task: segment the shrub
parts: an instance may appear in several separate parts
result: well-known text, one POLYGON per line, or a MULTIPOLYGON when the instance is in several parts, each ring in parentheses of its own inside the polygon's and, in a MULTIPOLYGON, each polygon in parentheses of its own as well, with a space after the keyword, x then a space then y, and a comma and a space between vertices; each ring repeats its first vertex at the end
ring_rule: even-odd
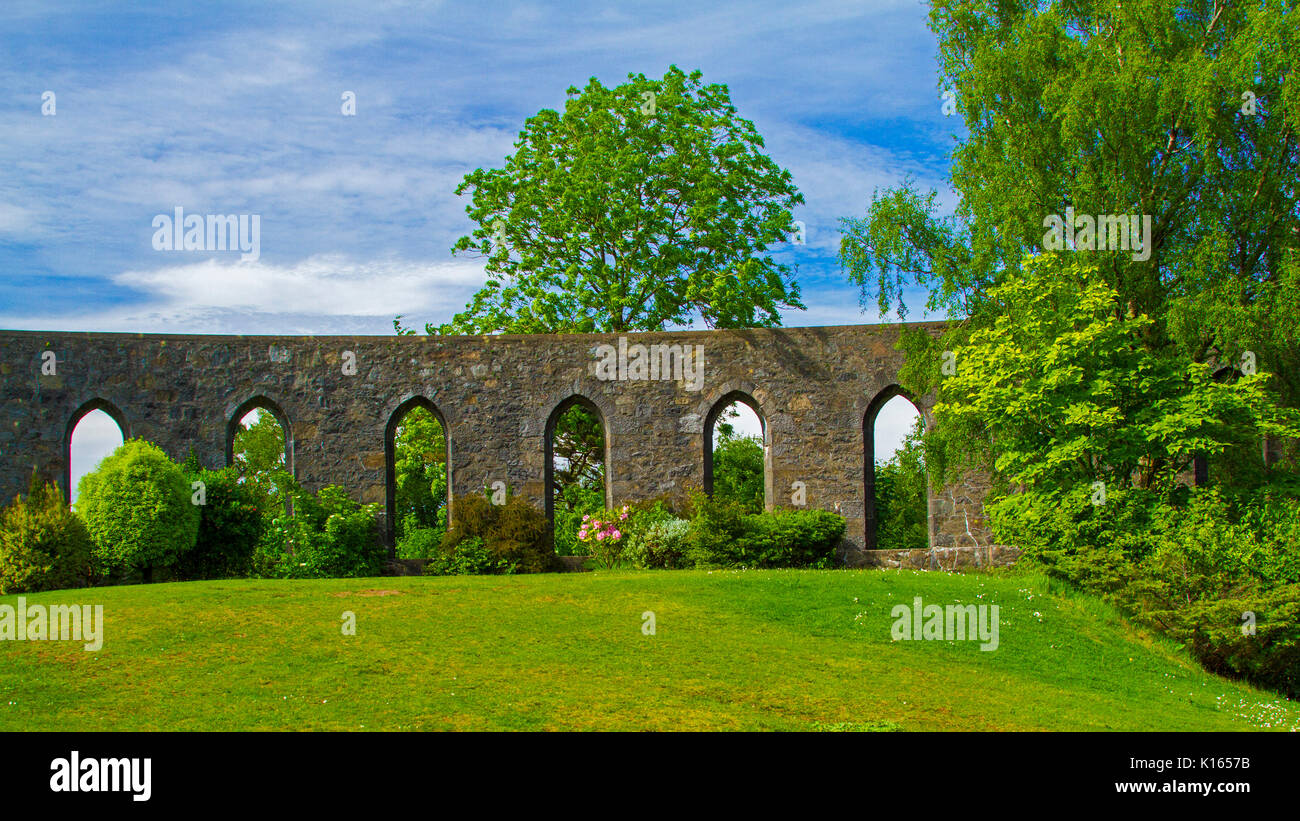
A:
POLYGON ((585 545, 600 564, 607 569, 613 568, 620 562, 626 543, 624 528, 628 528, 629 508, 625 505, 619 510, 602 510, 593 515, 584 515, 578 526, 577 536, 579 543, 585 545))
POLYGON ((486 547, 481 537, 476 536, 459 540, 455 548, 448 552, 438 551, 426 564, 423 571, 425 575, 474 575, 513 574, 517 568, 511 562, 496 555, 486 547))
POLYGON ((473 495, 456 499, 453 516, 454 525, 443 538, 442 549, 444 553, 453 554, 462 540, 478 537, 495 558, 504 560, 521 572, 540 572, 552 569, 556 561, 550 527, 544 513, 521 497, 510 495, 504 505, 493 505, 485 495, 473 495))
POLYGON ((34 475, 27 498, 17 497, 11 505, 0 512, 0 594, 32 592, 73 587, 88 580, 92 564, 92 544, 90 535, 81 519, 64 505, 58 483, 45 483, 34 475))
POLYGON ((1093 504, 1094 492, 1090 484, 1079 484, 1064 492, 1012 494, 990 502, 986 508, 996 544, 1016 544, 1034 561, 1043 565, 1046 572, 1095 593, 1109 595, 1123 589, 1135 575, 1135 564, 1150 554, 1151 546, 1145 535, 1153 520, 1169 510, 1168 504, 1156 492, 1130 487, 1107 488, 1104 504, 1093 504))
POLYGON ((195 579, 226 578, 244 576, 249 573, 252 556, 266 528, 265 520, 257 505, 257 495, 244 483, 240 483, 237 468, 229 467, 219 470, 190 470, 187 479, 203 483, 204 503, 198 507, 200 516, 196 542, 193 549, 181 556, 175 567, 180 578, 195 579))
POLYGON ((403 529, 403 534, 396 540, 395 550, 397 557, 403 559, 430 559, 440 554, 439 547, 446 531, 438 528, 412 526, 412 518, 403 529))
POLYGON ((1177 630, 1194 656, 1208 669, 1219 674, 1242 677, 1271 687, 1294 699, 1300 698, 1300 584, 1289 584, 1238 598, 1198 602, 1185 613, 1177 630), (1254 630, 1246 629, 1245 614, 1254 615, 1254 630))
POLYGON ((382 573, 387 553, 377 537, 376 526, 377 504, 362 505, 349 497, 340 486, 326 486, 314 497, 304 491, 293 496, 294 513, 292 517, 287 542, 299 569, 294 574, 310 578, 327 578, 373 576, 382 573))
POLYGON ((151 580, 154 567, 169 567, 195 546, 200 518, 199 507, 191 503, 191 486, 181 469, 157 446, 139 439, 131 439, 103 460, 95 471, 84 476, 79 484, 77 508, 83 517, 93 541, 96 561, 109 573, 138 570, 146 582, 151 580))
POLYGON ((587 487, 577 484, 572 484, 562 489, 557 498, 554 510, 554 547, 557 555, 585 555, 590 552, 588 546, 582 543, 577 536, 583 516, 595 514, 604 509, 605 499, 603 487, 587 487))
MULTIPOLYGON (((684 540, 690 527, 690 521, 667 515, 663 518, 652 519, 644 524, 636 523, 640 528, 629 539, 623 555, 633 566, 648 569, 674 569, 688 566, 684 540)), ((634 520, 640 517, 634 514, 634 520)))
POLYGON ((378 504, 363 505, 353 500, 339 486, 327 486, 314 495, 293 484, 290 494, 294 514, 278 516, 259 543, 251 563, 253 572, 258 576, 282 578, 332 578, 373 576, 382 573, 388 552, 380 542, 377 529, 378 504))
POLYGON ((797 567, 828 568, 834 566, 837 549, 846 531, 846 520, 833 512, 821 510, 778 510, 750 517, 751 529, 746 550, 749 565, 762 568, 782 568, 797 567))
POLYGON ((1261 486, 1248 493, 1219 488, 1182 488, 1167 494, 1122 487, 1107 492, 1104 505, 1092 505, 1089 486, 1057 495, 1058 504, 1046 504, 1047 494, 1023 494, 995 502, 991 516, 998 537, 1018 539, 1030 560, 1041 564, 1049 573, 1107 597, 1137 621, 1179 640, 1211 671, 1244 678, 1295 697, 1300 694, 1300 628, 1296 627, 1295 595, 1300 586, 1300 502, 1285 481, 1280 486, 1261 486), (1243 633, 1242 615, 1254 612, 1257 622, 1255 634, 1243 633))
POLYGON ((682 542, 687 561, 691 566, 704 567, 736 566, 745 564, 747 558, 746 549, 750 531, 749 520, 742 506, 734 501, 710 499, 702 493, 694 493, 691 500, 692 513, 688 530, 682 542))
POLYGON ((250 559, 248 572, 251 578, 288 578, 291 574, 289 568, 291 563, 288 548, 287 518, 282 516, 267 523, 250 559))
POLYGON ((687 562, 700 567, 738 566, 772 568, 781 567, 832 567, 835 562, 837 549, 845 533, 846 523, 842 516, 828 511, 812 510, 781 510, 747 515, 739 504, 726 500, 712 500, 697 493, 693 498, 692 519, 681 543, 687 562))

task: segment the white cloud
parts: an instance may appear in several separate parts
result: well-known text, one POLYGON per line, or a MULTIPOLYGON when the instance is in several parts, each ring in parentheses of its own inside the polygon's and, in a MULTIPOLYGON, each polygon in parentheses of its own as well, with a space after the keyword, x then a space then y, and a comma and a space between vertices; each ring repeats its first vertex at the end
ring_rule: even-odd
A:
POLYGON ((155 301, 180 311, 195 307, 259 311, 275 310, 324 315, 367 315, 382 316, 444 307, 448 290, 460 293, 476 288, 484 280, 483 266, 469 262, 427 263, 404 261, 353 261, 338 255, 317 255, 285 267, 261 262, 222 262, 212 259, 185 265, 123 272, 113 278, 117 284, 129 286, 151 296, 155 301))
POLYGON ((31 212, 19 206, 0 202, 0 234, 11 234, 15 235, 27 232, 32 227, 33 221, 31 212))
POLYGON ((12 328, 160 332, 260 333, 391 332, 394 315, 403 314, 408 325, 419 328, 423 321, 436 320, 462 308, 485 279, 482 264, 471 262, 430 263, 406 260, 358 261, 338 255, 318 255, 287 266, 264 262, 223 262, 213 258, 193 263, 123 272, 111 278, 115 284, 132 288, 144 296, 143 301, 89 314, 70 310, 31 315, 0 315, 0 326, 12 328))

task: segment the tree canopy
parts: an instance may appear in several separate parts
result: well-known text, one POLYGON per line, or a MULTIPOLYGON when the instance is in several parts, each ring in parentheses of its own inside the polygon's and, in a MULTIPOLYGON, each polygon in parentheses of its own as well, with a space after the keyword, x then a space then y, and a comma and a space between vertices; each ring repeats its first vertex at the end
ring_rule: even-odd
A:
MULTIPOLYGON (((1019 274, 1022 256, 1046 250, 1044 221, 1054 214, 1151 216, 1150 258, 1110 250, 1093 252, 1098 274, 1118 295, 1117 306, 1153 319, 1142 331, 1144 345, 1218 363, 1234 364, 1247 349, 1279 377, 1276 384, 1293 406, 1300 401, 1300 191, 1295 184, 1300 163, 1300 81, 1294 72, 1300 28, 1293 0, 1230 4, 1214 0, 1079 0, 1046 4, 1031 0, 933 0, 929 24, 938 37, 942 88, 953 91, 967 131, 953 152, 949 182, 961 198, 953 217, 941 216, 936 191, 922 192, 911 182, 874 194, 866 218, 845 220, 841 260, 865 301, 905 316, 904 290, 920 287, 927 295, 927 308, 976 324, 988 324, 1000 309, 989 290, 1019 274)), ((913 372, 912 390, 933 388, 913 372)))
POLYGON ((431 333, 526 333, 646 331, 701 319, 710 327, 778 326, 780 307, 802 307, 792 272, 767 255, 771 245, 786 241, 795 229, 790 209, 803 202, 788 173, 763 152, 764 142, 753 123, 738 116, 725 85, 703 83, 699 70, 687 74, 673 65, 660 81, 630 74, 628 82, 608 89, 593 77, 585 88, 569 87, 563 113, 546 108, 527 120, 503 168, 474 170, 455 190, 471 197, 465 211, 479 227, 453 244, 453 253, 476 252, 486 257, 487 283, 449 324, 425 327, 431 333))

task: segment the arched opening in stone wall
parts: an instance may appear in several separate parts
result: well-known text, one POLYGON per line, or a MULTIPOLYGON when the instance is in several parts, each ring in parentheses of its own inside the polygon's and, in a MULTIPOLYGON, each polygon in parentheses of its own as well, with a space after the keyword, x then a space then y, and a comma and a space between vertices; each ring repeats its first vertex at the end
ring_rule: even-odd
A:
POLYGON ((278 510, 288 512, 290 508, 287 495, 288 481, 294 477, 292 433, 289 420, 278 404, 262 395, 248 400, 239 406, 228 421, 226 443, 227 463, 237 468, 242 482, 250 486, 260 509, 268 513, 278 510))
POLYGON ((562 401, 550 415, 545 430, 545 510, 552 527, 556 552, 560 555, 581 555, 590 551, 578 540, 577 534, 583 515, 591 515, 612 505, 608 476, 609 439, 604 418, 598 407, 588 398, 576 394, 562 401))
POLYGON ((449 525, 451 511, 450 448, 445 419, 434 403, 424 397, 414 397, 404 402, 394 411, 387 424, 385 442, 386 466, 386 532, 397 558, 423 559, 432 557, 449 525))
POLYGON ((896 385, 885 388, 872 402, 864 415, 865 487, 865 549, 926 549, 929 545, 929 486, 920 438, 924 431, 924 418, 905 391, 896 385))
POLYGON ((716 402, 706 417, 704 431, 704 491, 712 498, 736 502, 750 512, 757 513, 771 507, 771 471, 770 444, 766 423, 757 400, 743 392, 733 391, 716 402))
POLYGON ((61 479, 65 499, 70 503, 75 502, 78 495, 78 485, 82 477, 95 470, 101 461, 125 442, 127 427, 125 418, 121 411, 105 400, 95 399, 85 404, 74 413, 69 422, 65 437, 65 474, 61 479))

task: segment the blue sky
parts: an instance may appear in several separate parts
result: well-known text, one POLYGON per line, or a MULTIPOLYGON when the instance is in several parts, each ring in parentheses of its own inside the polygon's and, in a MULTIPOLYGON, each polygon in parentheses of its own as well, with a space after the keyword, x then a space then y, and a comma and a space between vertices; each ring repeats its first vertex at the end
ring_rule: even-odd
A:
MULTIPOLYGON (((874 308, 864 313, 837 263, 839 218, 862 215, 873 190, 911 177, 953 206, 945 171, 960 119, 941 114, 934 35, 925 27, 927 6, 917 0, 853 2, 447 3, 434 2, 129 4, 8 1, 0 15, 0 328, 198 333, 389 333, 397 313, 415 326, 448 320, 483 282, 482 261, 449 253, 453 241, 473 228, 453 188, 473 168, 500 166, 527 116, 563 105, 565 89, 593 77, 614 86, 633 71, 660 78, 671 63, 727 86, 740 115, 754 121, 774 160, 790 170, 807 203, 794 215, 808 226, 808 245, 782 247, 776 258, 796 265, 807 311, 785 311, 786 326, 879 322, 874 308), (152 248, 153 219, 180 206, 189 214, 260 214, 261 258, 242 262, 238 252, 160 251, 152 248), (356 93, 356 117, 340 113, 344 91, 356 93), (41 114, 45 91, 55 92, 55 115, 41 114)), ((912 319, 926 318, 914 298, 912 319)))

